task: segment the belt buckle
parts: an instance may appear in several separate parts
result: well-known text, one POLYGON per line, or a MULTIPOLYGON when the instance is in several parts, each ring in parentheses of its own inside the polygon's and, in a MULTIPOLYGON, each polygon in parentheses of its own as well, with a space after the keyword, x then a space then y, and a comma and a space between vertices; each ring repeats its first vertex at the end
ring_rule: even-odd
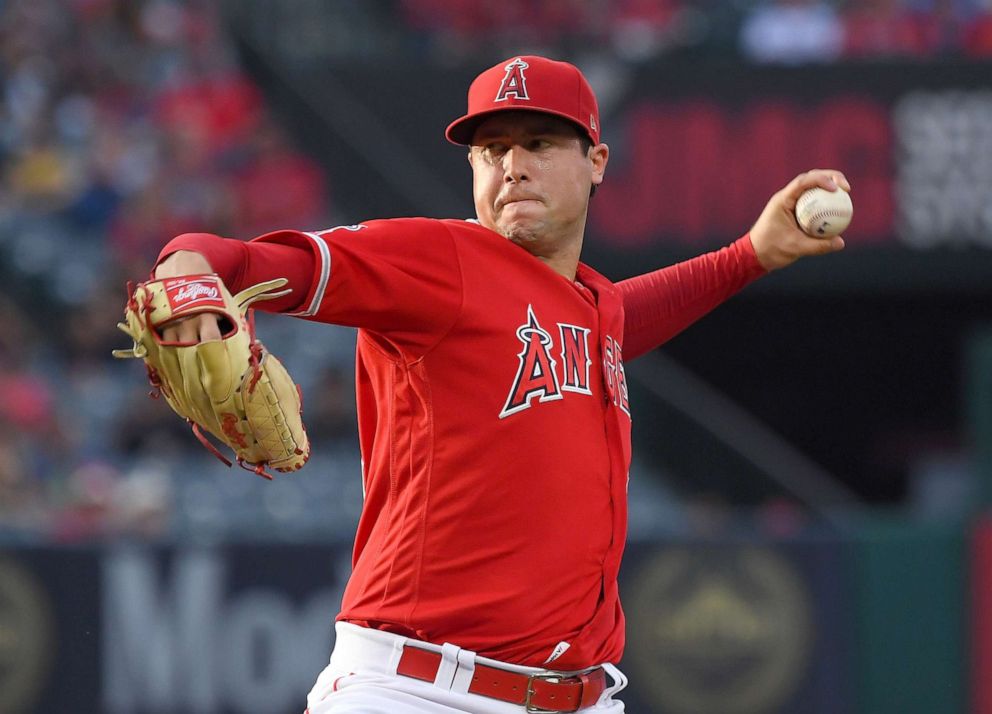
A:
POLYGON ((540 680, 548 681, 552 683, 561 683, 566 677, 560 674, 546 674, 536 673, 528 676, 527 689, 524 703, 525 711, 529 714, 557 714, 560 710, 541 709, 532 705, 531 700, 532 696, 536 693, 533 687, 533 680, 540 680))

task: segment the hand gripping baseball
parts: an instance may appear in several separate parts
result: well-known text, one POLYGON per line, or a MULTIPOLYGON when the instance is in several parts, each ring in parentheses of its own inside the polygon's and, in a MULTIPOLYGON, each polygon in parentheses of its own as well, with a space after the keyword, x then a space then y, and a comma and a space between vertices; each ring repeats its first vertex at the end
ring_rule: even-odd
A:
POLYGON ((832 253, 843 249, 845 244, 841 235, 829 238, 814 238, 803 232, 796 221, 795 210, 798 199, 808 189, 819 186, 829 191, 838 190, 850 191, 850 184, 840 171, 829 169, 816 169, 799 175, 770 199, 750 232, 751 241, 758 259, 762 266, 769 271, 785 267, 802 257, 832 253))
POLYGON ((251 303, 286 295, 284 278, 253 285, 232 297, 218 276, 210 273, 166 278, 128 287, 129 298, 125 308, 125 321, 117 326, 133 339, 133 348, 113 351, 115 357, 144 359, 154 397, 162 395, 173 410, 187 421, 200 441, 230 467, 231 463, 201 433, 204 428, 232 449, 239 464, 269 479, 268 466, 278 471, 297 471, 308 460, 310 449, 301 414, 302 394, 280 362, 255 337, 251 303), (208 314, 217 317, 219 339, 176 341, 173 325, 182 320, 208 314))

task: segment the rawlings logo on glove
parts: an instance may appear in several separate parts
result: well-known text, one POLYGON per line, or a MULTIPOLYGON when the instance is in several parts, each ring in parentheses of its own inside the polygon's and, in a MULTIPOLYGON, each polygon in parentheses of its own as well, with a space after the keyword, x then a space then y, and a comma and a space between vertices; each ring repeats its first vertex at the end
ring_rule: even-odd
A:
POLYGON ((193 307, 200 307, 207 305, 224 308, 224 301, 220 290, 214 282, 202 279, 174 278, 164 280, 164 287, 174 316, 193 307))
POLYGON ((172 409, 189 423, 200 442, 229 466, 233 464, 206 439, 201 430, 205 429, 233 450, 238 464, 271 480, 267 467, 283 472, 299 470, 309 458, 310 446, 302 420, 302 394, 281 363, 256 339, 250 306, 254 301, 285 296, 285 278, 253 285, 232 297, 217 275, 194 275, 141 282, 135 289, 128 285, 129 298, 125 308, 125 320, 117 326, 133 339, 133 348, 113 351, 115 358, 143 358, 153 390, 152 397, 163 395, 172 409), (215 313, 233 327, 220 339, 185 345, 163 343, 160 331, 172 321, 206 312, 215 313))

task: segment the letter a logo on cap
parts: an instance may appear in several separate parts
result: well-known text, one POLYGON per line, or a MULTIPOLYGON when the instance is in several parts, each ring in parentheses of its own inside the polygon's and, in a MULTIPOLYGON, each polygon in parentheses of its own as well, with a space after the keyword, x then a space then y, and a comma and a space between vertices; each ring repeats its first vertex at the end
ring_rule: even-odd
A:
POLYGON ((530 66, 519 57, 506 65, 504 69, 506 73, 502 81, 494 101, 504 101, 511 95, 519 99, 528 100, 530 99, 527 92, 524 71, 530 66))

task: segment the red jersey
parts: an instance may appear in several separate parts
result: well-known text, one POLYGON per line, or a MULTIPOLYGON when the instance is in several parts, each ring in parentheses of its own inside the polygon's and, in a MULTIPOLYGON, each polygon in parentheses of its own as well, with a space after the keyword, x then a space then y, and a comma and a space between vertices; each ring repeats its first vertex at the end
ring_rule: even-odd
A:
MULTIPOLYGON (((182 248, 202 252, 234 291, 270 276, 300 276, 302 264, 313 273, 309 280, 293 277, 293 314, 315 321, 357 326, 357 402, 365 500, 355 542, 353 569, 338 617, 437 643, 450 642, 498 660, 569 671, 621 659, 624 640, 624 621, 616 581, 626 534, 631 420, 624 366, 624 306, 660 289, 680 311, 671 321, 679 329, 761 273, 746 238, 678 276, 680 284, 649 275, 616 285, 581 263, 572 282, 512 242, 474 222, 396 218, 312 233, 281 231, 223 250, 196 236, 178 238, 162 254, 182 248), (231 251, 243 255, 237 269, 231 251)), ((637 322, 659 334, 656 300, 648 307, 637 306, 637 322)), ((640 351, 655 346, 639 335, 640 351)))

